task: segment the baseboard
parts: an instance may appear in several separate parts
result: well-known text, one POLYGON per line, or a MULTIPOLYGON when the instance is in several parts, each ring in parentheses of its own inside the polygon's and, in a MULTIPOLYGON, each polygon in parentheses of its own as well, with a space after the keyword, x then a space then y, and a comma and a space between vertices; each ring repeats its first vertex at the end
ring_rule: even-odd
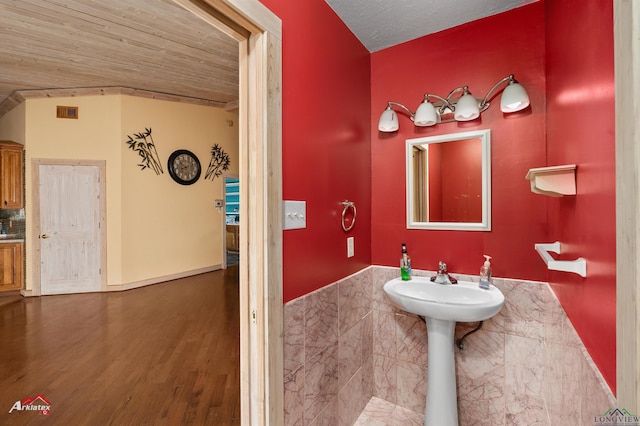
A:
MULTIPOLYGON (((124 291, 147 286, 173 280, 192 276, 215 271, 218 270, 223 269, 221 264, 211 266, 164 276, 151 278, 144 280, 123 284, 109 285, 103 290, 100 292, 109 292, 124 291)), ((35 294, 32 289, 20 289, 20 294, 25 297, 41 296, 39 294, 35 294)))
POLYGON ((123 291, 147 286, 173 280, 211 272, 222 269, 222 264, 211 266, 173 274, 143 280, 129 283, 113 285, 108 285, 104 292, 123 291))

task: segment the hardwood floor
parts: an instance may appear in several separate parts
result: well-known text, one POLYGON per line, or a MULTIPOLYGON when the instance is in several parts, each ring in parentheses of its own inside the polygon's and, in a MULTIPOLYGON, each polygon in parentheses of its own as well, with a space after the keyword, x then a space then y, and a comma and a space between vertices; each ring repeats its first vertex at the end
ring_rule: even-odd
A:
POLYGON ((238 271, 237 267, 123 292, 33 297, 0 307, 0 425, 58 424, 68 425, 240 425, 239 376, 239 322, 238 271), (15 403, 39 395, 50 403, 50 415, 41 415, 36 411, 10 411, 15 403))

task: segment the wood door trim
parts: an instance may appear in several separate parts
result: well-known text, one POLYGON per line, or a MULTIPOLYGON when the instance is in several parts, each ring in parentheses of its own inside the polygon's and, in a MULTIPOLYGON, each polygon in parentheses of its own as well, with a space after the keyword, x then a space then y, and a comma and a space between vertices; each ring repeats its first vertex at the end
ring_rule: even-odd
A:
POLYGON ((636 115, 639 107, 640 81, 638 70, 640 63, 640 5, 631 0, 614 1, 614 42, 616 121, 615 139, 616 149, 616 299, 617 332, 616 337, 616 364, 617 368, 616 383, 618 407, 623 407, 634 414, 640 411, 640 291, 640 266, 637 261, 637 256, 640 249, 640 213, 638 189, 640 185, 638 174, 640 167, 640 157, 637 151, 637 142, 640 136, 640 125, 636 115))
POLYGON ((215 27, 226 31, 239 42, 240 181, 244 182, 240 197, 240 213, 245 231, 240 235, 240 306, 241 351, 240 355, 241 425, 278 426, 284 424, 282 254, 282 121, 281 113, 282 59, 281 20, 257 0, 203 0, 229 20, 221 23, 219 18, 209 13, 203 14, 200 0, 174 0, 208 21, 215 27), (247 30, 249 36, 230 27, 227 22, 232 22, 247 30))
POLYGON ((32 211, 32 223, 33 231, 32 236, 34 261, 32 262, 33 268, 32 278, 33 282, 30 296, 41 296, 41 270, 40 266, 41 252, 41 245, 38 237, 41 233, 40 221, 41 211, 40 209, 39 166, 45 165, 93 166, 98 167, 100 181, 99 186, 100 195, 99 200, 99 220, 100 228, 99 232, 100 262, 101 273, 100 276, 100 291, 107 291, 107 266, 106 215, 106 161, 102 160, 81 160, 59 159, 43 159, 35 158, 31 160, 32 211))
POLYGON ((173 0, 218 29, 224 31, 239 42, 240 181, 245 183, 241 190, 240 213, 246 231, 241 233, 240 240, 240 306, 241 352, 240 356, 241 418, 241 425, 269 425, 278 426, 284 424, 282 254, 282 153, 281 140, 282 31, 280 19, 258 0, 173 0))

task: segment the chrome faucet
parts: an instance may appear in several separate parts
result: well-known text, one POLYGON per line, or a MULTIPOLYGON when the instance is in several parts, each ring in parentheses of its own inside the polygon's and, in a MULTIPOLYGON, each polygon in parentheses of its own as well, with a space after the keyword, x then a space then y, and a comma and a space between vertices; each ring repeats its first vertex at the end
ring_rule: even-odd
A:
POLYGON ((445 262, 441 261, 439 263, 439 268, 436 276, 431 277, 431 281, 432 281, 438 284, 447 285, 456 284, 458 279, 451 277, 447 271, 447 267, 445 262))

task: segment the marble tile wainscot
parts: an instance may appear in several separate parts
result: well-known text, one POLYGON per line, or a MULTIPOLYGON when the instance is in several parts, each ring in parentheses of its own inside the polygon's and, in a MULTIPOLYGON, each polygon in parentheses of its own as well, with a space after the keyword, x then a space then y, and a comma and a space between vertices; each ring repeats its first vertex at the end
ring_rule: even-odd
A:
MULTIPOLYGON (((383 284, 398 275, 397 268, 372 266, 326 287, 285 304, 285 425, 353 425, 372 396, 417 413, 423 413, 426 395, 427 337, 423 321, 392 306, 384 294, 383 284)), ((456 355, 460 425, 560 424, 592 424, 594 416, 616 406, 614 397, 592 361, 554 294, 547 283, 496 278, 493 283, 505 294, 506 302, 500 313, 484 323, 483 328, 468 337, 466 350, 456 355)), ((460 336, 477 323, 457 325, 456 336, 460 336)), ((459 279, 478 282, 478 276, 451 274, 459 279)), ((432 276, 435 271, 415 271, 416 275, 432 276)))
POLYGON ((353 425, 373 394, 373 322, 371 297, 373 268, 369 267, 357 273, 309 294, 289 302, 284 306, 284 375, 285 391, 284 400, 286 425, 325 425, 348 426, 353 425))

